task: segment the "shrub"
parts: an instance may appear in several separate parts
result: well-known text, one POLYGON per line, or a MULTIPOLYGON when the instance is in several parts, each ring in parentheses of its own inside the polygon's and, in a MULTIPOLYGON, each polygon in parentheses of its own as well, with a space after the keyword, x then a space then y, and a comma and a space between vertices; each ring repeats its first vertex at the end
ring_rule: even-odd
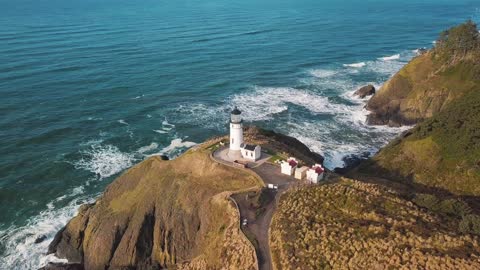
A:
POLYGON ((439 202, 440 202, 436 196, 435 195, 427 194, 417 194, 413 200, 413 202, 419 206, 426 208, 433 211, 437 211, 439 208, 439 202))
POLYGON ((480 235, 480 215, 471 214, 463 217, 462 221, 459 224, 459 229, 461 232, 475 234, 480 235))

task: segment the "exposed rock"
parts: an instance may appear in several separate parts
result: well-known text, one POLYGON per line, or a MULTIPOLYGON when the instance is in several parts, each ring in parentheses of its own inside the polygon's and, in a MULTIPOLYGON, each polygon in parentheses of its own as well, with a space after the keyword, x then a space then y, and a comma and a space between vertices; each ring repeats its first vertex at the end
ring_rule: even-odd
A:
POLYGON ((345 174, 345 173, 359 165, 362 161, 366 160, 370 157, 370 153, 368 152, 364 152, 358 155, 353 154, 349 155, 348 155, 342 158, 342 160, 344 163, 344 167, 338 168, 340 167, 334 168, 334 172, 340 174, 345 174))
POLYGON ((37 237, 34 242, 36 244, 38 244, 44 241, 47 237, 46 235, 42 235, 38 237, 37 237))
POLYGON ((368 96, 374 95, 376 90, 374 86, 372 85, 368 85, 361 88, 354 92, 354 95, 356 95, 360 97, 360 98, 364 98, 368 96))
POLYGON ((419 188, 426 187, 444 190, 454 194, 480 196, 480 167, 476 165, 480 157, 480 84, 477 90, 466 94, 457 100, 453 101, 443 110, 431 118, 420 123, 414 128, 405 132, 382 149, 372 158, 360 164, 357 169, 361 175, 367 175, 385 178, 399 182, 411 184, 419 188))
POLYGON ((305 145, 297 139, 292 137, 288 136, 269 130, 262 129, 254 126, 249 126, 244 129, 245 140, 268 148, 274 151, 279 152, 284 152, 290 155, 295 157, 308 165, 312 165, 316 163, 323 164, 324 157, 319 154, 312 151, 305 145))
POLYGON ((424 48, 420 48, 416 50, 416 55, 419 56, 417 55, 422 55, 428 52, 428 49, 424 48))
POLYGON ((45 266, 39 269, 40 270, 84 270, 84 268, 82 264, 76 263, 50 263, 45 266))
POLYGON ((207 269, 220 269, 223 264, 229 268, 250 269, 256 266, 255 252, 245 239, 229 239, 228 243, 236 243, 236 248, 225 243, 230 235, 242 236, 237 233, 239 220, 234 209, 230 204, 227 191, 233 191, 260 186, 259 180, 247 172, 232 169, 214 162, 209 156, 209 150, 195 148, 173 161, 164 161, 159 157, 152 157, 133 167, 108 186, 104 194, 95 204, 83 206, 77 215, 56 236, 49 248, 49 252, 60 258, 65 258, 74 263, 82 263, 86 269, 159 269, 179 264, 184 265, 203 257, 207 269), (237 249, 243 259, 226 262, 222 254, 233 254, 232 248, 237 249))
MULTIPOLYGON (((225 138, 219 138, 191 149, 176 159, 167 162, 158 156, 152 157, 131 168, 108 186, 104 194, 93 204, 85 205, 80 208, 79 212, 55 237, 49 247, 49 252, 72 263, 80 264, 87 269, 161 269, 165 268, 188 269, 257 269, 257 261, 255 250, 239 229, 239 215, 228 199, 232 192, 261 187, 261 183, 256 176, 247 171, 234 169, 214 162, 210 157, 209 147, 225 138)), ((271 147, 276 150, 291 153, 308 163, 323 162, 323 157, 312 152, 298 140, 276 133, 249 127, 246 133, 252 141, 271 147)))

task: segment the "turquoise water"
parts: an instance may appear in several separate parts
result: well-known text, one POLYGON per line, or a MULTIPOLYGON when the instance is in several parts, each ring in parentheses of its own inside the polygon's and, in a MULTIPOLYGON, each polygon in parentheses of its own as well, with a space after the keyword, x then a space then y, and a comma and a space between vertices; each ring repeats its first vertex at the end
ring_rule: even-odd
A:
POLYGON ((479 1, 345 1, 297 0, 233 1, 229 0, 137 1, 112 0, 60 1, 54 0, 10 1, 0 0, 0 250, 0 269, 34 269, 52 258, 44 254, 52 237, 74 214, 79 204, 92 200, 122 171, 152 154, 162 153, 174 157, 189 147, 210 137, 226 133, 228 113, 234 104, 244 111, 245 121, 297 137, 312 149, 325 155, 327 167, 342 166, 342 156, 352 153, 374 152, 402 130, 364 126, 366 112, 362 109, 366 101, 354 98, 351 92, 368 83, 379 86, 414 56, 416 48, 431 47, 439 31, 470 18, 480 21, 479 1), (35 240, 44 235, 45 241, 35 244, 35 240))

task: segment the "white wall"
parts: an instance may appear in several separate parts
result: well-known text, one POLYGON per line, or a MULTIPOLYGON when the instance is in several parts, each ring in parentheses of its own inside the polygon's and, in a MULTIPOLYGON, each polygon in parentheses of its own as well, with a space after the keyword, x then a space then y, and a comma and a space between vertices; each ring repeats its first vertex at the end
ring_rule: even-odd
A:
POLYGON ((281 164, 281 173, 284 174, 289 175, 293 175, 294 171, 294 167, 293 169, 288 162, 283 161, 281 164))
POLYGON ((236 151, 240 150, 240 146, 243 142, 243 131, 242 124, 240 123, 230 123, 230 149, 234 151, 236 151))

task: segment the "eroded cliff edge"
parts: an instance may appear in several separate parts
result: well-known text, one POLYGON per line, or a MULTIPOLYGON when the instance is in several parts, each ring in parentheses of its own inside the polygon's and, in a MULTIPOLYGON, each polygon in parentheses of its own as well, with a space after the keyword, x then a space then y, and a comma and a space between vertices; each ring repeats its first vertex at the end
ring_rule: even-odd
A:
MULTIPOLYGON (((221 137, 196 146, 174 160, 165 161, 158 157, 152 157, 131 168, 109 185, 104 193, 94 204, 82 206, 77 214, 56 236, 49 248, 49 252, 87 269, 161 269, 165 268, 186 269, 257 269, 257 260, 254 249, 239 229, 239 214, 228 199, 230 194, 250 189, 259 189, 264 184, 254 174, 216 163, 210 158, 211 146, 226 138, 221 137)), ((249 142, 257 143, 273 151, 287 155, 294 155, 308 163, 323 162, 323 157, 310 151, 307 147, 297 140, 287 136, 253 127, 245 128, 245 136, 249 142)))
POLYGON ((82 263, 86 269, 113 269, 133 267, 137 269, 158 269, 175 265, 183 269, 220 268, 225 265, 229 268, 255 269, 256 265, 254 251, 240 234, 238 227, 238 215, 228 200, 229 193, 245 189, 259 187, 261 182, 253 176, 243 171, 229 169, 212 161, 209 157, 209 152, 201 147, 189 151, 173 161, 164 161, 157 157, 152 157, 130 169, 108 186, 104 194, 95 204, 83 206, 78 213, 56 237, 50 246, 50 252, 54 252, 58 257, 66 258, 71 262, 82 263))
POLYGON ((480 45, 477 26, 470 21, 452 28, 441 33, 434 48, 416 57, 384 84, 381 88, 368 102, 366 108, 371 112, 367 120, 370 125, 387 125, 391 126, 412 125, 431 117, 437 113, 442 111, 452 102, 473 91, 480 91, 480 45))

